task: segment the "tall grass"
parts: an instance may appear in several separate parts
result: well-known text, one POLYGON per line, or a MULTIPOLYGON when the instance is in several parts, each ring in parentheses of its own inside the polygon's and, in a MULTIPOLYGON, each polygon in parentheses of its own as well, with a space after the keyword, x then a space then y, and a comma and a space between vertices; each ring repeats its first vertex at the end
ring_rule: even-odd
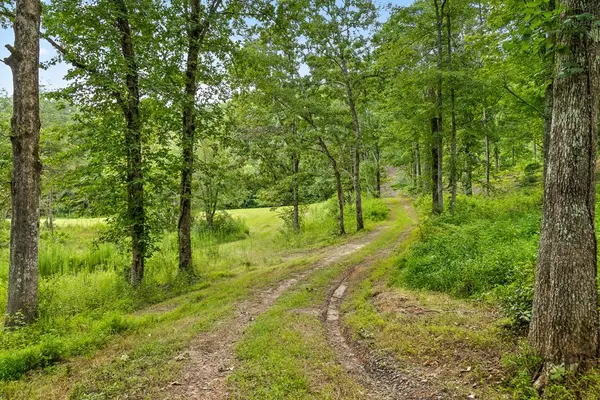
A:
POLYGON ((541 191, 533 189, 516 191, 496 197, 486 197, 482 196, 470 197, 462 196, 458 199, 455 215, 446 214, 437 218, 425 218, 421 232, 421 240, 413 246, 409 257, 403 260, 400 265, 401 271, 399 277, 403 283, 412 288, 419 288, 450 293, 457 296, 466 297, 480 295, 501 286, 508 285, 522 277, 523 271, 530 271, 536 260, 540 226, 541 210, 541 191))

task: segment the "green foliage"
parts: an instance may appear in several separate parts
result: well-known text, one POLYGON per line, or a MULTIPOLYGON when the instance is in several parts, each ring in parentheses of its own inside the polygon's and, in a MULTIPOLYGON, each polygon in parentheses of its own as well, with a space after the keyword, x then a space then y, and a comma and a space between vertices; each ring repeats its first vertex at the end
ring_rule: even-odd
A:
MULTIPOLYGON (((130 260, 115 244, 97 242, 105 223, 98 219, 84 220, 56 220, 54 236, 44 229, 40 246, 40 264, 39 317, 36 323, 20 330, 0 332, 0 380, 18 379, 28 370, 48 367, 62 360, 79 355, 88 355, 105 346, 116 335, 134 332, 156 322, 155 317, 147 318, 134 312, 144 307, 193 290, 203 290, 216 282, 234 279, 244 280, 257 269, 266 275, 290 250, 318 247, 337 240, 331 233, 335 222, 326 217, 323 205, 306 206, 304 230, 297 236, 281 233, 282 221, 269 209, 232 210, 226 213, 217 213, 213 230, 209 230, 199 217, 193 237, 196 278, 178 275, 176 232, 167 232, 161 237, 153 254, 147 261, 146 278, 140 288, 132 289, 125 277, 130 260)), ((0 276, 5 282, 8 272, 8 248, 0 248, 0 276)), ((226 285, 212 296, 218 299, 231 295, 236 290, 226 285)), ((202 301, 189 302, 217 310, 214 299, 209 301, 198 295, 202 301)), ((0 285, 0 311, 6 307, 6 285, 0 285)), ((265 279, 251 285, 265 284, 265 279)), ((205 309, 203 313, 210 317, 211 313, 205 309)))
POLYGON ((389 216, 390 210, 388 206, 382 199, 378 198, 367 198, 363 200, 363 216, 366 220, 370 220, 374 222, 378 222, 386 220, 389 216))
POLYGON ((494 289, 518 281, 524 283, 521 279, 523 269, 528 270, 535 262, 539 237, 541 196, 538 190, 528 191, 520 191, 494 198, 475 197, 471 198, 462 196, 458 198, 455 216, 445 215, 437 219, 430 219, 425 222, 422 231, 422 240, 413 246, 410 257, 399 267, 403 268, 402 281, 410 287, 446 292, 465 297, 481 295, 494 289))
POLYGON ((543 165, 538 162, 533 162, 525 165, 524 169, 524 173, 519 183, 523 187, 529 187, 534 186, 540 182, 542 178, 543 165))
POLYGON ((225 211, 220 211, 215 214, 212 226, 209 226, 205 218, 201 213, 198 217, 194 227, 197 234, 204 240, 209 240, 213 239, 220 243, 230 242, 247 238, 250 234, 250 230, 244 220, 238 217, 234 217, 229 213, 225 211))

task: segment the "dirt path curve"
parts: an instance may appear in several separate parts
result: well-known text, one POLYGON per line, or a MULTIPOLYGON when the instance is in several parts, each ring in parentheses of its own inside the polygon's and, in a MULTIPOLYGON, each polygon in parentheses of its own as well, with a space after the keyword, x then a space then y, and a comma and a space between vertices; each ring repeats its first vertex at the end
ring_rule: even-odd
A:
MULTIPOLYGON (((366 346, 351 341, 347 333, 343 329, 340 322, 341 311, 340 307, 349 287, 354 287, 362 281, 363 272, 371 266, 376 260, 388 257, 409 237, 415 225, 412 225, 399 234, 398 242, 370 256, 361 263, 353 267, 342 280, 332 288, 326 305, 323 310, 323 319, 326 327, 328 343, 334 349, 341 364, 355 380, 365 388, 364 398, 368 399, 389 400, 395 399, 410 400, 432 400, 446 399, 443 393, 427 383, 427 379, 419 377, 418 371, 409 371, 404 368, 388 355, 374 352, 366 346)), ((417 216, 414 209, 408 200, 402 199, 402 205, 413 221, 417 222, 417 216)))
POLYGON ((163 392, 166 399, 200 399, 207 400, 226 399, 228 395, 226 379, 236 366, 235 348, 244 332, 256 317, 269 309, 281 295, 298 282, 304 279, 317 270, 331 266, 345 257, 359 250, 374 240, 384 227, 379 227, 361 237, 340 245, 335 246, 322 250, 322 257, 308 269, 294 275, 275 286, 253 295, 251 299, 238 304, 234 317, 222 323, 209 332, 198 335, 185 352, 177 356, 177 360, 185 363, 180 376, 177 381, 171 383, 163 392))

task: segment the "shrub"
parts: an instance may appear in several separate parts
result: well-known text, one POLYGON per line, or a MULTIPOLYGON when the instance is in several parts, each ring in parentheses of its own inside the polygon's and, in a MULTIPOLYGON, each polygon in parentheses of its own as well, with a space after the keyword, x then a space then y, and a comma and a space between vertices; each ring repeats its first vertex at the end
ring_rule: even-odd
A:
POLYGON ((207 239, 214 239, 220 243, 230 242, 240 240, 246 238, 250 233, 249 228, 245 222, 245 221, 240 218, 236 218, 224 211, 220 211, 215 214, 213 221, 213 225, 209 226, 204 216, 200 215, 196 222, 195 229, 198 235, 207 239))
MULTIPOLYGON (((291 207, 282 207, 277 209, 277 213, 278 217, 282 220, 284 225, 283 227, 284 233, 292 232, 293 230, 294 208, 290 206, 291 207)), ((304 224, 305 216, 307 212, 307 206, 299 206, 298 218, 300 227, 302 228, 304 224)))
POLYGON ((377 222, 386 220, 388 218, 390 211, 387 205, 382 199, 378 198, 368 198, 363 201, 363 215, 365 219, 377 222))
POLYGON ((535 185, 540 182, 543 168, 542 164, 536 162, 528 164, 524 167, 523 173, 524 172, 523 176, 520 181, 520 187, 530 187, 535 185))

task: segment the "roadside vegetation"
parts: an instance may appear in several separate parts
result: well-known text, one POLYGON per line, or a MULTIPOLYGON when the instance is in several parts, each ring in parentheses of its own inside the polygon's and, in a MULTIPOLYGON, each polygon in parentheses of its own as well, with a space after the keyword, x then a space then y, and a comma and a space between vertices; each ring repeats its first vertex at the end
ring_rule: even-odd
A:
POLYGON ((593 364, 583 376, 557 366, 548 385, 540 393, 533 385, 543 366, 543 361, 528 345, 526 339, 532 313, 534 275, 541 222, 542 202, 539 167, 528 164, 498 177, 494 182, 496 190, 492 196, 458 196, 454 215, 447 213, 435 218, 431 217, 426 199, 416 198, 421 223, 404 246, 401 254, 382 261, 372 268, 345 303, 346 316, 344 321, 354 341, 373 350, 385 351, 405 365, 441 382, 449 392, 460 398, 471 395, 483 399, 501 399, 507 397, 517 399, 594 399, 600 396, 600 373, 593 364))

